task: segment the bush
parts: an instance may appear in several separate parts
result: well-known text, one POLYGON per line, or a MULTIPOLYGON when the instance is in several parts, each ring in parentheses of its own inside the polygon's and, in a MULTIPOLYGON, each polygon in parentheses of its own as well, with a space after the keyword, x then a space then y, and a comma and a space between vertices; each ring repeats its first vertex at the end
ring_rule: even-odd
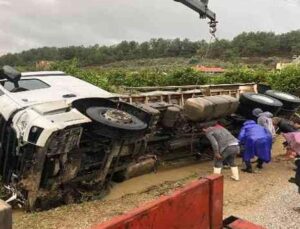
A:
POLYGON ((101 69, 96 70, 84 69, 79 68, 78 63, 76 59, 71 61, 66 61, 54 63, 51 67, 51 70, 62 70, 69 74, 84 80, 109 91, 116 92, 123 86, 133 87, 150 86, 160 86, 175 85, 179 86, 184 85, 223 84, 242 83, 248 83, 252 82, 257 83, 266 83, 270 85, 275 89, 287 92, 292 92, 299 88, 300 88, 300 65, 296 65, 288 67, 279 72, 271 71, 261 67, 253 69, 243 66, 231 69, 220 75, 216 76, 208 75, 190 68, 177 68, 165 70, 165 69, 162 70, 158 68, 152 69, 143 69, 139 71, 132 71, 124 69, 114 70, 105 70, 101 69))
POLYGON ((196 71, 191 68, 179 68, 169 71, 162 71, 158 69, 152 70, 130 71, 116 71, 108 72, 107 76, 109 84, 117 86, 142 87, 140 86, 159 86, 176 85, 199 84, 205 84, 207 81, 207 77, 201 73, 196 71))
POLYGON ((50 67, 50 70, 54 70, 63 71, 68 74, 76 77, 83 80, 100 87, 104 89, 113 91, 114 86, 109 84, 109 83, 106 75, 100 72, 98 72, 94 70, 86 70, 80 69, 78 65, 78 60, 74 59, 70 61, 65 61, 57 62, 53 63, 50 67))
POLYGON ((188 63, 194 65, 199 63, 199 58, 195 57, 193 57, 189 59, 188 63))
POLYGON ((270 84, 273 88, 278 90, 292 93, 299 88, 300 88, 300 65, 292 65, 285 68, 279 72, 274 72, 270 74, 268 79, 270 84))
POLYGON ((242 68, 234 69, 229 71, 224 74, 224 77, 226 81, 226 83, 246 83, 253 82, 257 83, 265 81, 266 77, 266 71, 259 69, 260 70, 255 70, 248 68, 244 67, 242 68))

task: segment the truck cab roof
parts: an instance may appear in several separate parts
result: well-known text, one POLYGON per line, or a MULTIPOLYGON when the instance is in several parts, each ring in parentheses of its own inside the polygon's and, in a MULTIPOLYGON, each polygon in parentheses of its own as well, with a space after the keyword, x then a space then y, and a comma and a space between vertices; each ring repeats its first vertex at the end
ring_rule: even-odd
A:
POLYGON ((42 71, 38 72, 25 72, 21 74, 21 78, 19 81, 19 87, 23 89, 19 91, 14 91, 14 84, 7 80, 0 80, 0 90, 8 96, 22 107, 41 103, 62 100, 67 100, 67 102, 71 102, 77 99, 93 97, 106 98, 110 98, 114 96, 113 94, 102 89, 89 83, 60 71, 42 71))

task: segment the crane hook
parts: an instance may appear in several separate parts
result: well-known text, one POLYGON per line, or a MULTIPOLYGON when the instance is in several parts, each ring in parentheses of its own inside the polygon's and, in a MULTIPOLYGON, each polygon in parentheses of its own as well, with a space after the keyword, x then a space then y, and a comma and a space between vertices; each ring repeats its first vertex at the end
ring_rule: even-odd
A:
POLYGON ((217 30, 217 23, 219 22, 213 19, 211 19, 209 23, 208 22, 210 29, 209 31, 212 36, 216 39, 217 39, 216 36, 216 34, 215 34, 217 30))

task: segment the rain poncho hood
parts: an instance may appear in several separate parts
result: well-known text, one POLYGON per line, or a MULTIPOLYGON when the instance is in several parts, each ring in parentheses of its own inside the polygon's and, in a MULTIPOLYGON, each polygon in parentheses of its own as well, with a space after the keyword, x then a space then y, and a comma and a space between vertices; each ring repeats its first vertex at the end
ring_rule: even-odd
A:
POLYGON ((265 128, 269 131, 273 138, 277 137, 276 136, 276 133, 275 128, 273 124, 272 118, 273 116, 273 114, 269 112, 264 112, 260 114, 259 115, 259 116, 257 120, 257 124, 258 124, 265 128))
POLYGON ((256 156, 260 159, 267 163, 271 161, 272 136, 271 135, 268 130, 267 130, 263 127, 255 123, 255 121, 251 120, 247 120, 244 124, 239 135, 239 140, 242 145, 244 145, 245 150, 243 154, 243 160, 245 161, 249 161, 256 156))
POLYGON ((273 114, 270 112, 262 112, 264 113, 260 113, 258 116, 258 117, 262 117, 273 118, 273 114))
POLYGON ((258 118, 259 117, 263 116, 269 118, 273 118, 273 114, 272 113, 267 111, 265 113, 262 109, 258 108, 256 108, 252 111, 252 115, 258 118))
POLYGON ((252 111, 252 115, 256 117, 260 116, 259 115, 263 113, 262 109, 258 108, 256 108, 252 111))

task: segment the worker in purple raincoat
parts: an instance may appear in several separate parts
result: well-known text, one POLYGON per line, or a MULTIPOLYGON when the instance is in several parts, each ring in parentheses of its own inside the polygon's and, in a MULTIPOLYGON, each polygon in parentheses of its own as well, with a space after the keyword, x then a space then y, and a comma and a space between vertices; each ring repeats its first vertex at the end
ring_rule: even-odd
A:
POLYGON ((251 159, 256 156, 258 158, 257 163, 257 168, 262 169, 263 167, 263 163, 267 163, 271 161, 272 138, 270 132, 260 125, 256 124, 256 122, 252 120, 247 120, 243 125, 238 138, 240 142, 240 144, 244 146, 243 159, 246 165, 246 169, 242 170, 249 173, 253 172, 251 164, 251 159))
POLYGON ((291 132, 289 133, 284 133, 283 135, 286 140, 286 142, 284 143, 286 150, 287 154, 286 155, 291 158, 293 158, 295 159, 296 171, 295 177, 290 178, 289 182, 294 183, 298 186, 298 191, 300 194, 300 132, 291 132))

